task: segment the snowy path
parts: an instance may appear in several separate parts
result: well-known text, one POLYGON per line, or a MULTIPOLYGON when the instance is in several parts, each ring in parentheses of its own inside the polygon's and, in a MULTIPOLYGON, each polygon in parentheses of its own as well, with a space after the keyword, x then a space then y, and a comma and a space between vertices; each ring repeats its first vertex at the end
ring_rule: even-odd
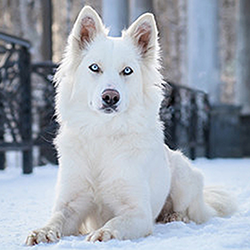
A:
POLYGON ((215 218, 203 225, 187 224, 180 222, 175 222, 164 225, 156 225, 154 229, 153 235, 138 240, 130 241, 119 241, 115 240, 105 243, 89 243, 84 241, 84 237, 68 237, 64 238, 55 244, 42 244, 29 248, 24 246, 24 241, 29 231, 37 228, 43 225, 49 217, 53 202, 55 181, 56 181, 57 167, 49 166, 35 169, 33 174, 29 176, 24 176, 20 174, 20 168, 10 168, 0 172, 0 250, 55 249, 94 249, 111 250, 115 249, 152 250, 180 250, 185 249, 196 250, 245 249, 250 249, 250 159, 209 160, 203 159, 198 159, 193 163, 204 172, 206 184, 221 184, 227 186, 229 190, 235 193, 237 197, 239 205, 239 209, 237 213, 230 218, 215 218))

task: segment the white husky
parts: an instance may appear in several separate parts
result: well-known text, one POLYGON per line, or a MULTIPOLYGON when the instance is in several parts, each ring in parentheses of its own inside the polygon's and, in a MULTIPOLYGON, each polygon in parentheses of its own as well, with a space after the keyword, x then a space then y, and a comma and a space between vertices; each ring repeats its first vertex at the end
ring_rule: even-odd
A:
POLYGON ((84 7, 78 16, 68 40, 68 44, 64 58, 55 77, 57 89, 56 107, 60 130, 55 142, 59 152, 59 171, 56 202, 51 219, 45 227, 34 231, 28 236, 26 244, 31 245, 41 242, 54 242, 66 235, 88 234, 86 238, 89 241, 106 241, 113 238, 122 240, 143 237, 152 233, 153 225, 156 220, 166 222, 174 219, 199 223, 205 222, 213 216, 229 216, 235 209, 234 203, 227 193, 213 188, 203 189, 203 178, 200 172, 190 166, 189 161, 179 152, 172 151, 164 145, 164 138, 158 112, 162 97, 161 90, 162 77, 159 71, 159 50, 155 20, 152 14, 144 14, 125 31, 120 38, 107 37, 107 32, 96 12, 89 7, 84 7))

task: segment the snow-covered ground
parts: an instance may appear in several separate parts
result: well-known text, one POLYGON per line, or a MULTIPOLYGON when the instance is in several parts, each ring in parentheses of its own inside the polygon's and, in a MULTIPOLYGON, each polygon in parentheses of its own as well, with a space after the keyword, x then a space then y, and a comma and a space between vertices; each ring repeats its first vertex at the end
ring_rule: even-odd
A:
MULTIPOLYGON (((84 241, 85 236, 75 237, 66 237, 55 244, 41 244, 31 249, 94 249, 111 250, 115 249, 152 250, 172 250, 181 249, 199 250, 206 249, 210 250, 231 249, 250 249, 250 159, 220 159, 214 160, 198 159, 193 164, 204 172, 206 184, 220 184, 226 186, 230 192, 235 193, 239 206, 238 212, 230 218, 215 218, 202 225, 197 225, 193 223, 185 224, 181 222, 174 222, 164 225, 160 224, 155 226, 153 234, 149 237, 131 241, 120 241, 114 240, 104 243, 99 242, 95 243, 89 243, 84 241)), ((49 217, 53 202, 57 170, 57 166, 47 166, 45 167, 36 167, 32 175, 22 175, 20 167, 10 167, 5 170, 0 172, 0 250, 25 250, 30 249, 23 244, 29 231, 42 226, 49 217)))

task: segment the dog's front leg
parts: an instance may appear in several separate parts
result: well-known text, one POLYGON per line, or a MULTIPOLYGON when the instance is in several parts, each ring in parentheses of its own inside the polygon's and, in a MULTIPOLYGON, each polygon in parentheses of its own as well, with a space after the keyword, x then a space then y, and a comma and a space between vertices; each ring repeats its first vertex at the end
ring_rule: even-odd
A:
POLYGON ((41 242, 46 242, 46 243, 58 241, 62 236, 75 235, 79 234, 79 229, 83 220, 86 215, 88 211, 89 202, 89 198, 87 192, 87 187, 83 186, 81 178, 73 173, 73 165, 70 173, 62 171, 59 175, 60 177, 58 183, 58 190, 57 197, 51 219, 49 221, 45 226, 39 229, 32 231, 27 238, 26 243, 28 245, 33 245, 38 244, 41 242))
POLYGON ((115 217, 106 223, 103 227, 98 230, 91 233, 87 236, 86 240, 91 242, 100 241, 107 241, 111 239, 120 239, 118 240, 135 239, 147 236, 151 234, 153 225, 152 219, 147 217, 142 210, 131 210, 131 211, 119 216, 115 217))
POLYGON ((111 239, 120 239, 118 240, 134 239, 146 236, 152 233, 153 223, 152 212, 150 200, 150 193, 147 184, 141 185, 145 180, 139 180, 138 182, 126 185, 126 180, 125 182, 117 180, 117 186, 113 183, 109 185, 109 189, 105 187, 105 192, 102 193, 104 199, 114 213, 114 217, 105 223, 104 226, 97 230, 89 234, 86 238, 87 241, 95 242, 96 241, 107 241, 111 239))
POLYGON ((65 216, 62 214, 64 213, 56 212, 58 213, 54 213, 49 222, 47 225, 39 229, 32 231, 28 236, 26 240, 26 245, 31 246, 37 244, 39 244, 41 242, 55 242, 59 240, 61 238, 62 234, 62 229, 63 225, 65 222, 65 216))
POLYGON ((73 235, 79 235, 79 229, 83 220, 83 212, 85 204, 83 203, 81 198, 77 199, 67 201, 69 202, 64 202, 63 204, 57 205, 55 210, 52 216, 47 225, 39 229, 32 231, 26 240, 26 245, 33 245, 41 243, 39 242, 44 242, 49 243, 58 241, 62 236, 73 235))

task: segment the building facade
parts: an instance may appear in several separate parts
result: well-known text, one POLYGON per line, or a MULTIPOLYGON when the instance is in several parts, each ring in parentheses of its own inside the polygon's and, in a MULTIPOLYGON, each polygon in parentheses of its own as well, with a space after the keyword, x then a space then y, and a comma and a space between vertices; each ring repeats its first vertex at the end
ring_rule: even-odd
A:
POLYGON ((155 13, 158 26, 162 52, 163 76, 169 81, 203 90, 208 93, 212 104, 224 104, 239 105, 243 114, 250 114, 250 21, 250 0, 244 0, 124 0, 64 0, 60 1, 52 0, 19 0, 15 1, 1 0, 0 5, 0 30, 30 40, 33 45, 32 53, 34 62, 52 58, 54 62, 60 61, 68 36, 78 12, 85 4, 92 5, 102 17, 105 23, 110 29, 110 35, 119 36, 121 30, 125 28, 141 14, 148 11, 155 13))

